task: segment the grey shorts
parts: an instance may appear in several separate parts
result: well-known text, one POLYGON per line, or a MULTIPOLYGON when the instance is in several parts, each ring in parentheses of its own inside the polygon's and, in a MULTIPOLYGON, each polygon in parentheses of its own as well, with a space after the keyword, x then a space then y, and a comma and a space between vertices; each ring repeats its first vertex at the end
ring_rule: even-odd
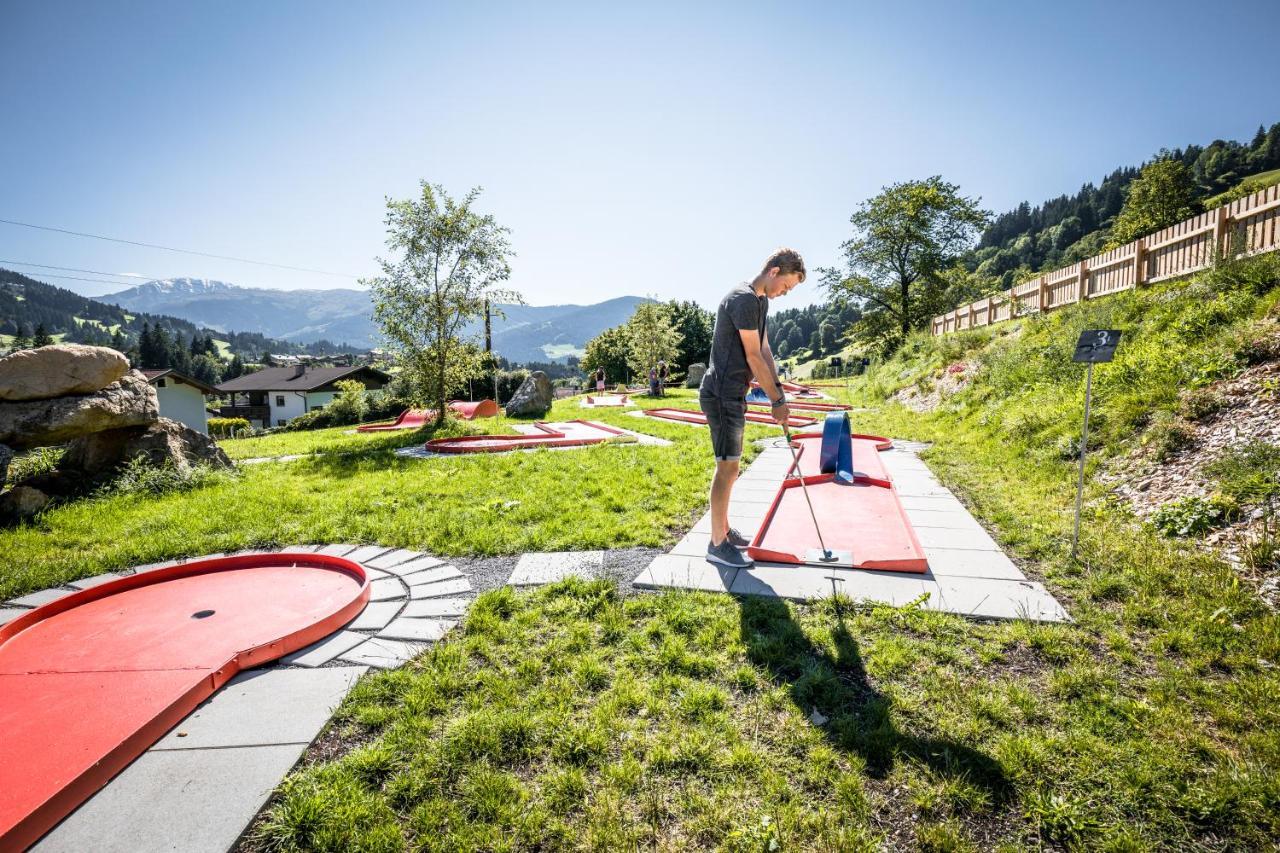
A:
POLYGON ((701 410, 705 414, 711 434, 714 456, 717 461, 737 461, 741 458, 745 421, 746 405, 744 397, 722 399, 715 397, 700 396, 699 402, 701 410))

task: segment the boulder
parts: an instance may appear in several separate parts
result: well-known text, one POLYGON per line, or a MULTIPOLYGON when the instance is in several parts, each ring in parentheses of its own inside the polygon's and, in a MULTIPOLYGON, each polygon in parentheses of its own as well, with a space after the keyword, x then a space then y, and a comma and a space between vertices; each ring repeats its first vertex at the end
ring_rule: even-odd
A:
POLYGON ((696 388, 700 387, 701 381, 707 369, 705 364, 701 363, 694 363, 688 366, 688 375, 684 384, 685 388, 696 388))
POLYGON ((50 501, 50 497, 38 489, 21 485, 0 494, 0 520, 8 522, 15 522, 32 517, 42 510, 50 501))
POLYGON ((58 465, 59 472, 76 476, 90 481, 107 479, 119 467, 140 456, 145 457, 152 466, 160 467, 169 462, 179 470, 186 471, 198 463, 220 468, 231 468, 231 462, 222 449, 206 435, 167 418, 161 418, 150 425, 107 430, 82 437, 71 442, 58 465))
POLYGON ((520 386, 510 401, 506 404, 505 411, 508 416, 545 415, 549 410, 554 400, 554 392, 550 381, 543 371, 532 371, 520 386))
POLYGON ((130 368, 125 356, 112 348, 77 344, 58 344, 19 351, 0 359, 0 400, 11 401, 45 400, 72 394, 89 394, 103 389, 125 376, 130 368))
POLYGON ((62 444, 77 437, 110 429, 151 424, 159 418, 158 402, 155 390, 139 371, 131 371, 119 380, 92 394, 60 397, 56 399, 15 402, 0 402, 0 442, 19 449, 62 444))
POLYGON ((0 443, 0 488, 3 488, 6 479, 9 466, 15 454, 13 450, 6 445, 0 443))

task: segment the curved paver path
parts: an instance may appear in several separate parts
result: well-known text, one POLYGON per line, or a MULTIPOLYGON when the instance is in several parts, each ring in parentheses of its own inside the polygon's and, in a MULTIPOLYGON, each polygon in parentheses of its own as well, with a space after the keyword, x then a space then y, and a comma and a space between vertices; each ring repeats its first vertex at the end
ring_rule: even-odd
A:
MULTIPOLYGON (((32 849, 42 851, 84 851, 147 853, 151 851, 224 851, 234 846, 285 774, 294 766, 356 680, 371 668, 396 668, 444 636, 461 619, 472 599, 472 586, 463 573, 445 561, 422 552, 366 545, 299 546, 237 553, 316 552, 348 558, 362 565, 371 579, 371 600, 354 620, 335 633, 268 666, 241 673, 188 716, 95 795, 49 833, 32 849)), ((142 565, 128 571, 85 578, 64 587, 35 592, 0 605, 0 624, 46 602, 126 574, 150 571, 187 560, 142 565)))

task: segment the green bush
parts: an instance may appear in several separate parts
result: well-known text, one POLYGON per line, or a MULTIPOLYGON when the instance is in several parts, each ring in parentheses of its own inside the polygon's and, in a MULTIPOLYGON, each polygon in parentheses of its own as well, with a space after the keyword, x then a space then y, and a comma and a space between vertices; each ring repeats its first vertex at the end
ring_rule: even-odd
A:
POLYGON ((41 447, 17 455, 12 459, 6 476, 9 483, 17 483, 35 476, 51 472, 56 466, 64 451, 63 447, 41 447))
POLYGON ((1182 450, 1191 446, 1195 440, 1195 430, 1190 424, 1166 412, 1160 412, 1155 418, 1143 438, 1143 443, 1151 447, 1157 459, 1165 462, 1182 450))
POLYGON ((1228 524, 1238 516, 1240 510, 1233 499, 1216 493, 1208 498, 1190 496, 1166 503, 1153 514, 1151 521, 1154 527, 1168 537, 1184 537, 1201 536, 1213 529, 1228 524))
POLYGON ((204 486, 226 482, 234 477, 233 472, 204 465, 194 465, 187 468, 178 468, 168 459, 162 466, 155 466, 144 456, 139 456, 129 461, 112 481, 99 489, 98 494, 103 496, 118 495, 159 495, 174 492, 184 492, 204 486))
POLYGON ((1261 503, 1280 496, 1280 447, 1263 441, 1254 441, 1241 447, 1229 449, 1223 456, 1205 467, 1205 473, 1216 480, 1220 490, 1225 495, 1243 503, 1261 503))
POLYGON ((247 433, 252 429, 248 420, 244 418, 209 418, 207 424, 210 436, 217 438, 232 438, 239 434, 247 433))
POLYGON ((1222 410, 1225 404, 1222 396, 1210 390, 1201 388, 1185 391, 1180 397, 1178 405, 1178 414, 1189 421, 1201 421, 1222 410))

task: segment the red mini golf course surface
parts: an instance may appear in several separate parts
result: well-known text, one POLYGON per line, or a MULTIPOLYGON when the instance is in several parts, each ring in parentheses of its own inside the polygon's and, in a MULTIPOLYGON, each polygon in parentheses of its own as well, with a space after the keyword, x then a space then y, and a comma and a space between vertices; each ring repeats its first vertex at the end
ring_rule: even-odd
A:
MULTIPOLYGON (((890 440, 876 436, 852 435, 853 483, 840 483, 834 473, 820 474, 819 463, 822 433, 809 433, 792 436, 803 478, 827 549, 852 554, 853 568, 924 574, 929 568, 923 551, 878 453, 892 447, 890 440)), ((793 564, 812 563, 806 555, 820 548, 813 521, 799 479, 785 479, 747 553, 756 560, 793 564)))
POLYGON ((616 407, 625 406, 630 403, 630 397, 624 394, 622 395, 612 395, 586 396, 586 402, 591 405, 598 407, 616 407))
POLYGON ((623 431, 597 422, 578 419, 562 424, 549 424, 537 421, 534 425, 539 434, 527 435, 481 435, 434 439, 426 442, 425 449, 432 452, 453 454, 502 452, 540 447, 572 447, 599 444, 615 436, 627 434, 623 431), (570 432, 556 427, 571 427, 581 425, 570 432))
MULTIPOLYGON (((689 423, 705 425, 707 421, 703 412, 670 408, 654 408, 643 411, 646 416, 689 423)), ((749 422, 777 426, 776 422, 770 415, 748 409, 744 418, 749 422)), ((799 416, 789 416, 788 421, 788 427, 809 427, 816 423, 815 419, 799 416)))
POLYGON ((354 562, 326 555, 273 553, 196 561, 123 578, 53 601, 0 627, 0 850, 24 849, 77 807, 239 671, 269 662, 326 637, 361 612, 370 595, 364 570, 354 562))
MULTIPOLYGON (((435 418, 434 410, 410 410, 403 411, 394 422, 369 424, 356 427, 357 432, 371 432, 419 429, 435 418)), ((481 418, 496 417, 500 411, 497 405, 492 399, 471 402, 455 400, 448 404, 449 408, 460 417, 466 420, 481 418)))
MULTIPOLYGON (((846 404, 791 400, 787 402, 788 408, 793 410, 825 413, 835 411, 850 411, 852 407, 846 404)), ((764 403, 747 402, 748 407, 759 410, 771 411, 771 405, 764 403)))

